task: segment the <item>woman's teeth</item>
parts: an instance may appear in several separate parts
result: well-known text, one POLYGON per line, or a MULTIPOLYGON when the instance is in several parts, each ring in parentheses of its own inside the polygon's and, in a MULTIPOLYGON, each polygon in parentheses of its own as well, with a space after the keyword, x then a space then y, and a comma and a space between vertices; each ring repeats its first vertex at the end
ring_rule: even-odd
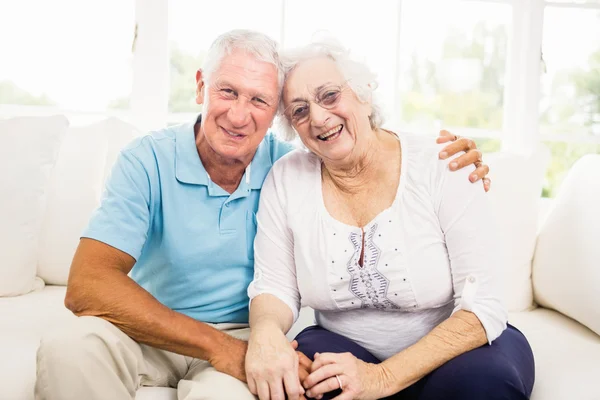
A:
POLYGON ((327 140, 334 135, 342 131, 343 125, 339 124, 341 125, 336 126, 333 128, 322 134, 318 136, 318 139, 325 141, 327 140))

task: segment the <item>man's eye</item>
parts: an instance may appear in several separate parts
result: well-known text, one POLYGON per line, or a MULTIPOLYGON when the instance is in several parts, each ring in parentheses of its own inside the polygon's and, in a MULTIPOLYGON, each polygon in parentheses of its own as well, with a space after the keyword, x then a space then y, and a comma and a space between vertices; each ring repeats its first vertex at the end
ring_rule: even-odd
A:
POLYGON ((234 90, 227 88, 225 88, 220 90, 221 92, 226 94, 231 95, 235 94, 234 90))
POLYGON ((265 104, 267 104, 263 99, 256 97, 255 96, 254 101, 267 105, 265 104))

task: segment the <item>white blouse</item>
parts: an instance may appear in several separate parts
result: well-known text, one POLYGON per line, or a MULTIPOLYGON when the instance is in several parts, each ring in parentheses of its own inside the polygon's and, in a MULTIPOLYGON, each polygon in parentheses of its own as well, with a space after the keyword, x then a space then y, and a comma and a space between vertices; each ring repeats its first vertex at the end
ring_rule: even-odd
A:
POLYGON ((501 300, 500 263, 493 220, 487 198, 480 182, 473 184, 467 179, 474 166, 454 172, 448 170, 449 160, 438 160, 438 154, 443 146, 432 143, 432 138, 401 134, 402 160, 399 187, 393 204, 375 217, 364 229, 347 225, 333 218, 324 207, 321 179, 321 161, 314 154, 299 150, 290 153, 275 163, 263 186, 257 218, 258 229, 255 241, 255 276, 248 290, 250 299, 264 293, 272 294, 289 306, 296 320, 301 305, 314 308, 318 325, 352 339, 383 360, 415 343, 452 314, 461 309, 472 311, 481 321, 490 343, 506 328, 507 312, 501 300), (359 265, 363 235, 365 244, 363 266, 359 265))

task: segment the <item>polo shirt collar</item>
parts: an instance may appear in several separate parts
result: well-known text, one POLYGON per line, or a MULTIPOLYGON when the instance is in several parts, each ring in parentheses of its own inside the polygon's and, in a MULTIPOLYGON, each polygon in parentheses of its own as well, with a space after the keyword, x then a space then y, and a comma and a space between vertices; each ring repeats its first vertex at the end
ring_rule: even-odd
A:
POLYGON ((273 164, 270 146, 271 142, 269 132, 259 145, 251 163, 250 180, 250 189, 261 189, 264 181, 273 164))
MULTIPOLYGON (((209 186, 210 182, 206 171, 201 161, 197 151, 194 128, 195 124, 201 120, 201 114, 193 122, 182 125, 175 135, 176 147, 175 163, 176 177, 179 181, 185 183, 209 186)), ((250 189, 261 189, 264 181, 273 164, 270 148, 271 141, 269 132, 266 136, 260 143, 251 163, 250 174, 250 181, 249 185, 250 189)), ((240 183, 240 187, 246 186, 245 175, 240 183)))
POLYGON ((208 175, 202 163, 197 150, 195 139, 195 134, 194 129, 195 123, 200 121, 202 115, 199 115, 193 122, 184 124, 180 126, 175 135, 175 163, 176 177, 178 181, 191 184, 204 185, 208 186, 209 182, 208 175))

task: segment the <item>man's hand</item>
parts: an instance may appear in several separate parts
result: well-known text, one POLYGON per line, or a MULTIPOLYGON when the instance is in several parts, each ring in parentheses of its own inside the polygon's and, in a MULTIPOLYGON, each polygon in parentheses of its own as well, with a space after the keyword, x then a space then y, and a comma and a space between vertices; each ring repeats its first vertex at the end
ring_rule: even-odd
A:
MULTIPOLYGON (((294 339, 291 343, 293 348, 296 352, 298 356, 299 361, 298 372, 300 384, 303 385, 305 380, 311 373, 312 361, 302 352, 297 350, 298 346, 298 342, 294 339)), ((299 398, 304 399, 304 395, 299 398)))
POLYGON ((454 171, 462 168, 471 164, 475 165, 476 169, 469 178, 472 183, 482 179, 485 192, 489 191, 491 183, 490 179, 486 177, 489 172, 489 167, 482 162, 482 152, 477 147, 473 140, 455 135, 445 130, 440 130, 440 136, 436 139, 437 143, 441 143, 454 142, 443 148, 439 155, 440 159, 446 159, 463 150, 466 153, 451 162, 449 168, 454 171))
POLYGON ((217 345, 218 350, 214 352, 208 360, 213 367, 220 372, 222 372, 234 377, 244 382, 247 382, 245 371, 245 361, 248 344, 249 343, 225 334, 224 340, 218 347, 217 345))

